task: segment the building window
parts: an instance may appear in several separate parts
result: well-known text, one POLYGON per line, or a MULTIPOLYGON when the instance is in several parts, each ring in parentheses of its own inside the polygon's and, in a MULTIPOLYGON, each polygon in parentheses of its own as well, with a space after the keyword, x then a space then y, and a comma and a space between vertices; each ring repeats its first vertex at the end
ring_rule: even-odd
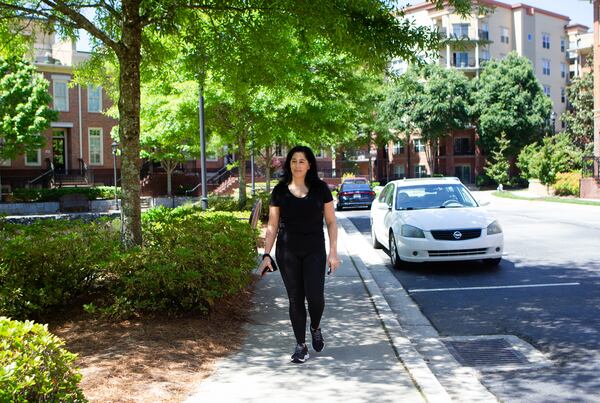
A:
POLYGON ((545 95, 550 96, 551 94, 550 90, 550 86, 546 85, 543 86, 544 93, 545 95))
POLYGON ((317 149, 319 150, 316 150, 315 154, 315 158, 324 158, 324 153, 322 149, 317 149))
POLYGON ((426 166, 424 165, 420 165, 416 164, 415 167, 414 171, 415 173, 415 177, 418 178, 426 177, 427 175, 426 166))
POLYGON ((400 155, 404 153, 404 148, 403 143, 399 142, 395 142, 397 143, 394 143, 393 154, 396 155, 400 155))
POLYGON ((424 152, 425 150, 425 145, 422 139, 420 138, 416 138, 418 139, 414 139, 414 151, 415 153, 424 152))
POLYGON ((54 80, 53 83, 53 95, 54 109, 58 111, 68 111, 68 82, 61 80, 54 80))
POLYGON ((561 68, 560 66, 561 72, 561 78, 565 78, 566 80, 567 74, 567 65, 565 63, 561 63, 561 68))
POLYGON ((470 139, 467 137, 460 137, 454 139, 454 154, 457 155, 467 155, 472 154, 471 146, 470 143, 470 139))
POLYGON ((560 50, 563 54, 565 52, 566 44, 566 39, 563 37, 561 37, 560 42, 560 50))
POLYGON ((404 164, 397 164, 399 165, 394 165, 393 172, 394 178, 397 179, 401 179, 405 178, 406 174, 405 173, 405 168, 404 164))
POLYGON ((485 49, 483 49, 481 54, 481 58, 480 63, 484 63, 489 61, 490 59, 490 54, 489 50, 485 49))
POLYGON ((469 165, 456 165, 455 168, 455 176, 460 179, 462 183, 470 183, 472 182, 471 177, 471 166, 469 165))
POLYGON ((542 59, 542 73, 545 75, 550 75, 550 60, 546 59, 542 59))
POLYGON ((453 52, 454 61, 454 65, 457 67, 467 67, 469 62, 469 53, 467 52, 455 52, 454 54, 453 52))
POLYGON ((87 97, 88 103, 88 112, 97 113, 102 112, 102 87, 88 86, 87 91, 88 99, 87 97))
POLYGON ((501 43, 505 43, 508 44, 509 42, 509 29, 505 27, 501 27, 501 43))
POLYGON ((103 147, 102 128, 88 128, 89 146, 89 159, 90 165, 103 165, 103 147))
POLYGON ((25 165, 28 166, 41 166, 41 149, 37 149, 37 150, 30 151, 25 154, 25 165))
POLYGON ((489 40, 489 25, 486 21, 485 23, 482 23, 480 32, 479 33, 479 39, 482 40, 489 40))
POLYGON ((533 35, 531 34, 527 34, 527 37, 528 41, 532 41, 533 39, 533 35))
POLYGON ((566 91, 564 87, 562 88, 561 89, 561 103, 565 103, 566 101, 566 91))
POLYGON ((542 47, 546 49, 550 49, 550 35, 547 33, 542 33, 542 47))
POLYGON ((459 38, 468 38, 468 36, 469 24, 452 24, 454 37, 459 38))
POLYGON ((9 167, 11 166, 11 160, 9 159, 3 160, 5 159, 0 159, 0 166, 9 167))

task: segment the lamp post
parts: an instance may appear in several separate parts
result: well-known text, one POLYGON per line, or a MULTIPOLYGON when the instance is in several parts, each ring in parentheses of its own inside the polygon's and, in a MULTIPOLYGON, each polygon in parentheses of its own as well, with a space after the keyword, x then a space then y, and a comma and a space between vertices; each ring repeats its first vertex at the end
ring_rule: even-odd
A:
POLYGON ((255 181, 254 160, 254 131, 252 128, 250 133, 251 135, 251 188, 251 193, 254 198, 255 195, 255 181))
POLYGON ((552 111, 551 115, 550 116, 551 123, 552 127, 552 133, 555 134, 556 134, 556 121, 557 115, 555 111, 552 111))
POLYGON ((113 161, 114 183, 114 191, 115 205, 118 210, 119 208, 117 190, 117 173, 116 158, 118 146, 119 144, 115 141, 113 141, 112 145, 111 143, 113 157, 113 161))

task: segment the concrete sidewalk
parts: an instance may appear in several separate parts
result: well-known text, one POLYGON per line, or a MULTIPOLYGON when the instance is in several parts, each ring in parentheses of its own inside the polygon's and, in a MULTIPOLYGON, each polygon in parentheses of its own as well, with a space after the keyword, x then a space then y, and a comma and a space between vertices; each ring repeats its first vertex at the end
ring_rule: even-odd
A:
POLYGON ((326 278, 326 307, 321 325, 326 344, 322 353, 315 353, 310 344, 310 336, 307 331, 310 358, 305 364, 292 364, 290 359, 295 343, 289 319, 286 293, 279 273, 269 274, 257 284, 251 323, 245 325, 248 335, 240 351, 219 362, 214 373, 188 398, 186 402, 312 402, 316 401, 339 402, 395 402, 450 401, 449 396, 404 335, 397 321, 379 308, 375 300, 381 297, 372 278, 366 278, 351 256, 361 251, 347 251, 351 243, 343 225, 339 225, 338 251, 343 262, 341 267, 335 274, 326 278))

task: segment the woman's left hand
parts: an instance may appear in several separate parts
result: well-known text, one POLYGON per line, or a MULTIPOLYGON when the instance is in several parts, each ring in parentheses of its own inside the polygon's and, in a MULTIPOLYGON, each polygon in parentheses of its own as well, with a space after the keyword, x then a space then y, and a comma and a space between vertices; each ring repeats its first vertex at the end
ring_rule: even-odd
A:
POLYGON ((339 258, 336 252, 330 252, 327 259, 328 266, 329 268, 331 273, 333 273, 338 269, 342 262, 339 258))

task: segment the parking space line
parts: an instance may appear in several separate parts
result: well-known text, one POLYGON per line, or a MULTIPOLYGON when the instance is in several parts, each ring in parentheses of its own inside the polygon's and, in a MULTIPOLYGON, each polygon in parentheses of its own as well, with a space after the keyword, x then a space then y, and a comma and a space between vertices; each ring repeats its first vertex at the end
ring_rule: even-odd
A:
POLYGON ((460 291, 479 290, 502 289, 525 288, 547 287, 566 286, 577 286, 581 284, 577 282, 573 282, 571 283, 555 283, 539 284, 517 285, 495 286, 468 287, 458 288, 446 288, 424 289, 416 289, 408 290, 409 293, 434 292, 447 291, 460 291))

